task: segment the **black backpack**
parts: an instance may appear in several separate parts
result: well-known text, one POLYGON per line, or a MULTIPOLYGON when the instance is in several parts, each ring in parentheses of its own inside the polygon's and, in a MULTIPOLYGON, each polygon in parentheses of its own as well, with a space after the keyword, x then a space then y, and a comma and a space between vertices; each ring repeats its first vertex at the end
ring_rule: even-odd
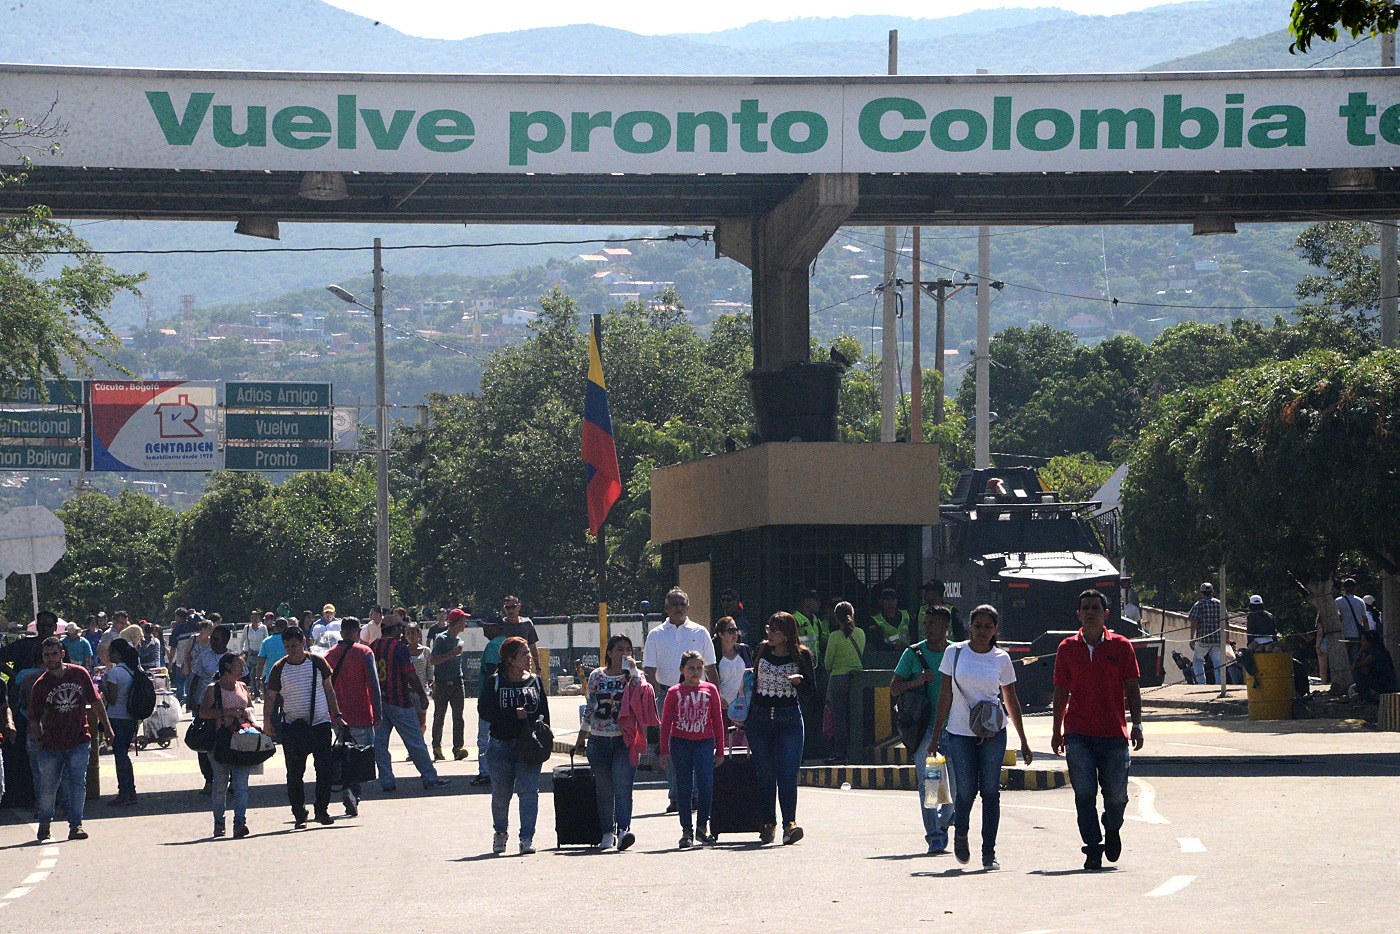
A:
MULTIPOLYGON (((895 700, 896 712, 896 726, 902 742, 909 751, 917 756, 919 752, 918 748, 933 716, 933 709, 924 686, 904 692, 895 700)), ((923 648, 926 642, 921 642, 911 647, 924 671, 930 669, 923 655, 923 648)))
POLYGON ((133 719, 138 720, 146 719, 152 715, 156 707, 157 697, 154 683, 149 674, 139 666, 129 669, 132 674, 132 683, 127 702, 127 709, 133 719))

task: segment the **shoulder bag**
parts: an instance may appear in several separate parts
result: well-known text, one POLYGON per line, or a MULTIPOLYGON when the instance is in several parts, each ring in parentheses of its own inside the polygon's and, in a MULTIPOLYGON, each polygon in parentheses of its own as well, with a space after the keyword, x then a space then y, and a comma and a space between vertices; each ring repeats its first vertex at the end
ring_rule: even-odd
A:
MULTIPOLYGON (((928 728, 933 713, 925 685, 905 691, 895 700, 897 728, 900 738, 906 748, 917 756, 922 739, 928 728)), ((919 662, 923 671, 931 670, 922 651, 927 642, 921 642, 911 648, 919 662)))
POLYGON ((1006 713, 999 700, 983 700, 973 704, 956 680, 956 669, 961 647, 955 650, 952 676, 954 685, 969 705, 969 725, 974 735, 983 740, 995 735, 1006 728, 1006 713))
MULTIPOLYGON (((185 734, 184 741, 186 747, 197 752, 211 752, 215 746, 218 724, 217 720, 203 718, 199 716, 199 711, 202 706, 202 701, 194 704, 194 717, 185 734)), ((221 698, 216 695, 218 701, 221 708, 221 698)))
MULTIPOLYGON (((551 728, 538 713, 538 707, 532 718, 523 726, 522 731, 516 742, 516 757, 520 762, 530 765, 541 765, 552 756, 554 738, 551 728)), ((541 698, 544 692, 540 685, 541 698)), ((538 686, 539 680, 536 675, 535 679, 538 686)))
MULTIPOLYGON (((217 724, 211 756, 221 764, 238 767, 250 767, 261 764, 275 753, 275 745, 270 737, 255 727, 249 726, 235 730, 224 725, 219 721, 207 721, 217 724)), ((223 710, 222 690, 216 682, 210 685, 215 694, 216 705, 223 710)))

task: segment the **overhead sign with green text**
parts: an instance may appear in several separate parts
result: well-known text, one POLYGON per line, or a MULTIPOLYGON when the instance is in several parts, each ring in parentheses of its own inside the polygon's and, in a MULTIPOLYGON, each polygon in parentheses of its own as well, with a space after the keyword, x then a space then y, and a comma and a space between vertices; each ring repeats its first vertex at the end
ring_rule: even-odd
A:
POLYGON ((1055 172, 1277 169, 1392 166, 1400 159, 1400 78, 1382 69, 1129 74, 807 78, 364 75, 204 72, 0 65, 6 107, 12 115, 39 115, 50 109, 67 128, 60 154, 31 153, 37 163, 74 166, 191 169, 483 173, 574 173, 1055 172))
POLYGON ((286 440, 304 441, 309 440, 323 441, 331 439, 331 413, 303 414, 283 413, 261 414, 225 412, 225 438, 232 440, 286 440))
POLYGON ((244 382, 230 381, 225 383, 225 405, 229 408, 257 408, 261 409, 284 408, 296 409, 317 408, 330 408, 332 404, 331 383, 290 382, 244 382))

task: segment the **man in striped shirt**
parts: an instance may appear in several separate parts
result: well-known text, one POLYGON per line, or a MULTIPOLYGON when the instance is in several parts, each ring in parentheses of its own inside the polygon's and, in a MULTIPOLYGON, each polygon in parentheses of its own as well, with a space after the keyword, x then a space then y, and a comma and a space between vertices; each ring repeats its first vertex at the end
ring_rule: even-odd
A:
POLYGON ((376 757, 381 788, 386 792, 394 792, 397 786, 388 745, 390 732, 397 731, 420 775, 425 789, 446 787, 448 780, 439 776, 433 763, 412 700, 415 695, 427 705, 427 693, 413 665, 412 658, 402 637, 402 620, 394 613, 383 619, 383 635, 372 643, 381 692, 381 717, 375 729, 376 757))
POLYGON ((299 627, 291 626, 281 635, 287 654, 273 666, 267 680, 264 710, 264 731, 282 743, 286 767, 288 796, 297 830, 308 823, 303 780, 307 756, 313 757, 316 778, 315 815, 318 823, 329 826, 333 821, 328 810, 332 792, 331 760, 332 724, 343 724, 331 678, 331 669, 322 658, 306 653, 304 634, 299 627))

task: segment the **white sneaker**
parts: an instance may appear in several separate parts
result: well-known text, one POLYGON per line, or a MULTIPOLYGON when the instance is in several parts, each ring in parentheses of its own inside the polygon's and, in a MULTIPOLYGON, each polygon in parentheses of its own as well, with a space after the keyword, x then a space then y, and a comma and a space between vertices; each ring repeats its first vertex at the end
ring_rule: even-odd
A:
POLYGON ((532 838, 521 838, 519 845, 519 854, 526 855, 534 854, 536 851, 532 838))
POLYGON ((508 833, 499 832, 494 834, 493 839, 492 852, 497 855, 503 854, 507 848, 508 840, 508 833))
POLYGON ((599 850, 604 851, 612 849, 615 844, 615 836, 611 833, 604 833, 598 847, 599 850))

